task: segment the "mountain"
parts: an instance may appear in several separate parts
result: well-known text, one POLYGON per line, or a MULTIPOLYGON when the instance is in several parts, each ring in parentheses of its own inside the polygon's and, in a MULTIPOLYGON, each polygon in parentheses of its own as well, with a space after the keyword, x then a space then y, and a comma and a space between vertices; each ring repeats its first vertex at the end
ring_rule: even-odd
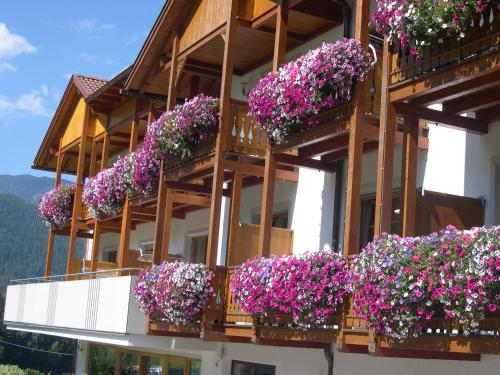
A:
MULTIPOLYGON (((38 203, 39 200, 42 194, 53 188, 55 179, 47 177, 37 177, 30 175, 0 175, 0 193, 9 193, 14 194, 20 197, 25 201, 29 203, 38 203)), ((63 183, 71 183, 68 181, 63 181, 63 183)))

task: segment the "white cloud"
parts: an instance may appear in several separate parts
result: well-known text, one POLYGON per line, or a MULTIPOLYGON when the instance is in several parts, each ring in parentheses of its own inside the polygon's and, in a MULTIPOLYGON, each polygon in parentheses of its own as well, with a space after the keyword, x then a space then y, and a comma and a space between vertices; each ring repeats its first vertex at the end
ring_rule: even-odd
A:
POLYGON ((8 29, 5 23, 0 23, 0 59, 11 58, 24 53, 33 53, 37 51, 37 48, 28 42, 26 38, 12 32, 8 29))
POLYGON ((2 117, 18 115, 22 115, 41 116, 46 117, 51 115, 51 110, 48 109, 46 105, 47 98, 49 95, 49 91, 46 86, 42 86, 39 90, 33 90, 21 95, 16 99, 10 99, 0 95, 0 118, 2 117))
POLYGON ((14 66, 4 61, 0 61, 0 72, 7 71, 17 71, 17 67, 14 66))
POLYGON ((100 23, 95 19, 81 19, 73 23, 73 27, 78 33, 85 34, 92 34, 98 32, 102 32, 112 30, 115 28, 115 25, 107 23, 100 23))

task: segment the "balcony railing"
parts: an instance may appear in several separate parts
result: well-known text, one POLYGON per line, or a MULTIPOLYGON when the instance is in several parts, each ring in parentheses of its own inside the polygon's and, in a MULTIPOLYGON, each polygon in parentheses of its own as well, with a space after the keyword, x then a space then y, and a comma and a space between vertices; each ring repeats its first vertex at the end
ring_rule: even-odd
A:
POLYGON ((452 38, 448 38, 442 43, 435 43, 425 51, 424 55, 418 58, 410 54, 409 48, 403 48, 399 45, 394 45, 392 52, 392 69, 390 82, 393 84, 408 80, 440 69, 455 64, 459 64, 489 53, 499 50, 500 46, 500 11, 495 4, 491 4, 483 14, 480 20, 475 21, 474 26, 470 26, 464 37, 458 41, 452 38))

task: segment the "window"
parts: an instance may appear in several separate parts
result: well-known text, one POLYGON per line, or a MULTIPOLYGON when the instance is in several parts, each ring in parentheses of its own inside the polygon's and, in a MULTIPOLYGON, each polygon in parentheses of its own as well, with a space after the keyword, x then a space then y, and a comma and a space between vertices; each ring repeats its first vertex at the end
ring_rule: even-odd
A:
POLYGON ((288 211, 281 211, 283 212, 273 213, 272 222, 272 227, 288 229, 288 211))
POLYGON ((117 261, 117 250, 114 248, 107 248, 103 250, 103 261, 106 262, 116 263, 117 261))
MULTIPOLYGON (((363 248, 373 239, 374 233, 375 207, 375 199, 372 195, 361 199, 361 211, 360 234, 360 247, 363 248)), ((392 210, 391 233, 400 233, 400 201, 399 194, 394 194, 392 201, 392 210)))
POLYGON ((139 246, 143 251, 144 254, 153 254, 154 248, 154 241, 150 240, 146 241, 144 241, 140 242, 139 246))
POLYGON ((271 365, 265 365, 245 362, 237 361, 232 361, 232 366, 231 375, 275 375, 276 371, 276 367, 271 365))
POLYGON ((206 253, 208 241, 208 236, 206 235, 202 235, 204 236, 200 236, 192 237, 191 242, 191 262, 194 263, 205 263, 206 259, 206 253))

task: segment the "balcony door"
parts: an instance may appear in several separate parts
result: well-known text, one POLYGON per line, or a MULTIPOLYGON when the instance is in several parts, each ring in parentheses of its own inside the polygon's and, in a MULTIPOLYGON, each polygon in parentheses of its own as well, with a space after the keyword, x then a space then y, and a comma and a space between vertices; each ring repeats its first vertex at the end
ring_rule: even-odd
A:
POLYGON ((191 252, 190 261, 193 263, 206 263, 206 255, 208 240, 208 235, 202 235, 198 236, 192 237, 191 242, 191 252))
POLYGON ((237 361, 232 361, 232 366, 231 375, 276 375, 276 367, 271 365, 267 365, 252 363, 237 361))

